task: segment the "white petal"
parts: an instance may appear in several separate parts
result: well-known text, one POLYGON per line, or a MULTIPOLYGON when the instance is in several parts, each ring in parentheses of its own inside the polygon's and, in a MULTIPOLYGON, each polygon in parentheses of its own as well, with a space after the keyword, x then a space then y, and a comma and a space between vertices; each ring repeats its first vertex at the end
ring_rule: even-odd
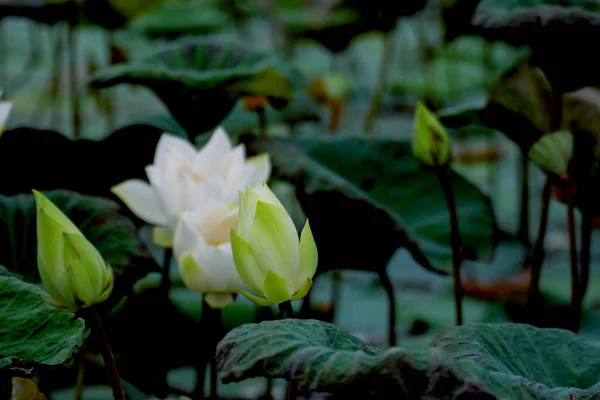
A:
POLYGON ((196 154, 196 148, 188 141, 180 137, 167 133, 163 133, 158 143, 155 155, 154 164, 160 167, 163 163, 166 156, 170 153, 174 152, 177 154, 182 156, 187 162, 192 162, 196 154))
POLYGON ((167 221, 160 206, 158 199, 153 188, 144 181, 133 179, 124 182, 112 188, 112 192, 121 199, 134 214, 148 223, 155 225, 164 225, 167 221))
POLYGON ((204 176, 211 175, 225 158, 232 149, 231 142, 226 132, 219 126, 214 132, 208 142, 197 154, 193 162, 193 169, 204 176), (203 173, 206 171, 210 171, 212 173, 203 173))
POLYGON ((236 229, 238 224, 238 209, 236 208, 231 210, 224 206, 220 206, 219 209, 215 210, 204 217, 204 218, 197 226, 200 233, 208 245, 217 245, 229 242, 231 229, 236 229))
POLYGON ((197 230, 191 218, 191 213, 186 213, 180 219, 174 234, 173 245, 173 250, 177 259, 181 258, 186 253, 193 253, 196 249, 204 244, 204 240, 197 230))
POLYGON ((240 278, 234 263, 231 245, 229 243, 216 246, 203 246, 198 248, 194 253, 194 259, 202 269, 207 279, 211 284, 211 291, 216 292, 235 293, 244 287, 243 283, 240 278))

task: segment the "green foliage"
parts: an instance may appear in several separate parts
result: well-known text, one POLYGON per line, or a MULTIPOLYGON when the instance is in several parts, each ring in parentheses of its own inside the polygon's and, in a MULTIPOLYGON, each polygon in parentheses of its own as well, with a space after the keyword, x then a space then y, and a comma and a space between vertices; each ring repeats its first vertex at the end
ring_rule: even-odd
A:
MULTIPOLYGON (((413 157, 410 144, 394 139, 341 135, 285 138, 261 138, 251 137, 246 140, 249 149, 255 153, 267 152, 271 154, 275 175, 296 184, 299 202, 310 222, 319 250, 319 270, 339 268, 378 271, 384 269, 394 252, 400 247, 406 247, 417 262, 427 269, 449 269, 451 254, 448 210, 436 175, 423 169, 418 160, 413 157)), ((478 189, 456 174, 452 173, 448 177, 457 197, 459 224, 463 243, 472 246, 479 257, 484 257, 493 247, 495 220, 489 201, 478 189)))
POLYGON ((150 89, 162 100, 176 120, 185 128, 192 139, 197 135, 213 128, 230 113, 238 98, 247 95, 260 95, 268 97, 272 105, 277 108, 283 108, 288 104, 293 93, 292 81, 297 83, 301 78, 296 71, 274 57, 253 50, 243 44, 211 38, 183 38, 168 45, 143 59, 124 65, 113 66, 99 72, 91 78, 92 85, 97 88, 109 87, 123 83, 141 85, 150 89))
POLYGON ((428 395, 437 398, 455 397, 460 394, 490 398, 554 399, 571 398, 591 399, 598 394, 598 368, 600 357, 600 343, 579 337, 570 332, 556 329, 542 329, 522 324, 475 324, 451 329, 435 339, 427 350, 413 350, 405 348, 378 349, 328 323, 312 320, 284 320, 242 326, 231 331, 218 345, 218 364, 221 378, 225 382, 232 382, 255 376, 282 377, 297 381, 300 387, 307 390, 349 394, 370 394, 376 398, 387 398, 391 395, 417 397, 428 395))
MULTIPOLYGON (((67 191, 44 192, 51 201, 75 223, 82 232, 96 247, 105 259, 113 268, 118 283, 121 279, 122 290, 128 291, 132 283, 149 272, 154 265, 147 250, 138 238, 135 225, 127 218, 119 213, 120 206, 110 200, 102 198, 86 196, 67 191)), ((37 270, 36 207, 33 193, 14 196, 0 196, 0 249, 0 263, 29 282, 38 282, 40 278, 37 270)))
POLYGON ((84 321, 79 318, 74 318, 73 314, 62 312, 47 304, 42 297, 44 291, 35 285, 24 282, 16 278, 0 275, 0 370, 18 365, 22 368, 28 364, 39 364, 49 366, 65 364, 77 353, 84 339, 84 321))

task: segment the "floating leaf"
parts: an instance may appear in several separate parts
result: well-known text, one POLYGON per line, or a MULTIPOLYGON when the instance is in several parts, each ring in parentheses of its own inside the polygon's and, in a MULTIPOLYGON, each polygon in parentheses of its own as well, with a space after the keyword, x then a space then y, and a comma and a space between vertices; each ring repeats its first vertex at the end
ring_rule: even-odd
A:
MULTIPOLYGON (((67 191, 52 191, 43 193, 80 228, 82 232, 96 247, 108 263, 113 267, 119 287, 124 291, 128 291, 133 282, 153 269, 158 269, 144 245, 138 240, 136 226, 127 218, 119 213, 119 205, 107 199, 87 196, 67 191)), ((36 213, 36 206, 33 194, 13 196, 0 196, 0 249, 0 263, 30 282, 40 282, 37 266, 36 213)))
POLYGON ((292 83, 300 79, 296 71, 275 58, 253 50, 244 44, 208 38, 183 38, 170 44, 147 57, 129 64, 110 67, 93 76, 91 82, 94 87, 103 88, 123 83, 142 85, 152 90, 165 104, 173 116, 186 130, 191 138, 213 128, 229 114, 239 97, 247 95, 262 95, 268 97, 274 108, 283 108, 288 104, 293 92, 292 83))
MULTIPOLYGON (((398 247, 406 247, 416 261, 426 268, 450 268, 449 217, 445 200, 436 175, 422 169, 420 162, 413 157, 410 144, 389 138, 371 138, 344 135, 328 136, 323 135, 292 138, 270 138, 248 137, 245 141, 249 150, 255 153, 269 152, 271 156, 275 175, 296 185, 298 198, 309 221, 319 249, 319 269, 356 269, 382 271, 398 247)), ((459 222, 463 243, 474 247, 478 256, 484 257, 492 248, 496 222, 489 201, 478 189, 456 174, 450 173, 450 182, 455 191, 459 222)))
POLYGON ((41 296, 45 293, 37 286, 12 277, 0 276, 0 368, 9 368, 14 364, 32 363, 46 365, 62 365, 71 359, 78 351, 84 339, 84 321, 79 318, 74 319, 74 315, 56 309, 45 302, 41 296))

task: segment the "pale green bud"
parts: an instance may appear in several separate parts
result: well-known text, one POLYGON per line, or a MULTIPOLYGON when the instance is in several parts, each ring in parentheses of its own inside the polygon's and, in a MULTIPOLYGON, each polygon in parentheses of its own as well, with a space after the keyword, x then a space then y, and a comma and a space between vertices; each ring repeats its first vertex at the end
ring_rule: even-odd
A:
POLYGON ((545 134, 531 147, 528 153, 528 158, 543 170, 549 172, 559 175, 566 174, 573 147, 573 137, 571 133, 567 131, 560 131, 555 133, 545 134))
POLYGON ((439 166, 444 165, 449 161, 450 155, 450 142, 445 128, 441 123, 435 114, 430 111, 421 101, 416 106, 412 147, 414 156, 426 165, 433 166, 439 166))
POLYGON ((114 279, 111 267, 107 265, 98 251, 84 236, 68 217, 61 212, 48 198, 38 191, 32 190, 35 196, 37 212, 38 269, 43 283, 50 297, 45 300, 59 309, 70 311, 75 311, 81 308, 86 308, 106 300, 112 291, 114 279))
POLYGON ((282 204, 265 183, 256 185, 249 185, 240 195, 239 224, 236 230, 232 229, 230 237, 235 265, 243 282, 253 293, 242 290, 243 294, 253 302, 265 306, 282 303, 289 300, 298 300, 306 296, 312 285, 312 279, 316 271, 318 259, 317 248, 308 221, 306 223, 299 239, 294 223, 282 204))

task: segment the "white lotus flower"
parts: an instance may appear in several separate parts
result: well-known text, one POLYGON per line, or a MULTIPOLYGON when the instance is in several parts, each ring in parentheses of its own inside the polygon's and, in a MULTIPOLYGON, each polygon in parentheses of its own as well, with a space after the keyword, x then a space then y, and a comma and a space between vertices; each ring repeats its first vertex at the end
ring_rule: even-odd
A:
POLYGON ((209 201, 191 213, 185 213, 180 220, 175 231, 173 246, 174 253, 178 263, 180 275, 185 285, 191 290, 205 294, 205 300, 211 308, 224 308, 233 301, 233 294, 238 292, 244 286, 238 273, 234 262, 230 240, 230 230, 238 226, 238 207, 225 205, 216 201, 209 201))
POLYGON ((154 163, 145 169, 150 183, 137 179, 128 180, 112 188, 113 193, 119 197, 139 218, 155 226, 154 241, 165 247, 171 247, 174 231, 181 216, 186 212, 191 212, 206 201, 215 200, 225 204, 237 203, 239 191, 249 184, 267 181, 271 172, 270 160, 267 154, 246 158, 244 145, 240 145, 234 148, 226 132, 222 128, 217 128, 206 145, 198 152, 190 142, 176 136, 166 133, 162 135, 157 146, 154 163))

